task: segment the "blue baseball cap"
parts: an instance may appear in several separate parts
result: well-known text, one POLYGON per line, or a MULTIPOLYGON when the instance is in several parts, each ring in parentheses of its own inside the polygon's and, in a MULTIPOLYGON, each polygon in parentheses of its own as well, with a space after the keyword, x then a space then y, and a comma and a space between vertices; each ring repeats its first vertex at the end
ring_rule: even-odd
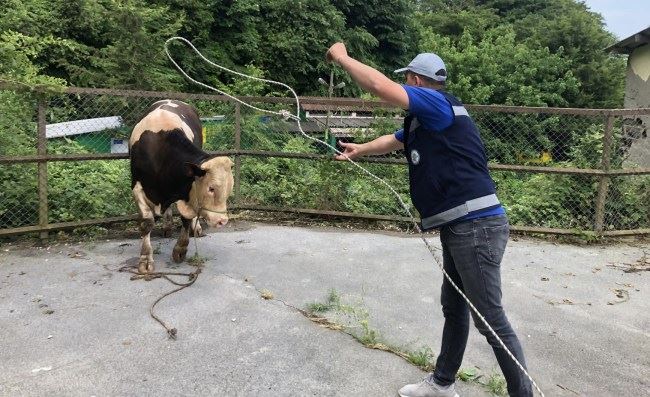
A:
POLYGON ((407 67, 395 70, 394 73, 402 73, 408 71, 431 78, 436 81, 443 82, 447 79, 447 74, 445 65, 442 59, 437 55, 433 53, 421 53, 412 60, 407 67))

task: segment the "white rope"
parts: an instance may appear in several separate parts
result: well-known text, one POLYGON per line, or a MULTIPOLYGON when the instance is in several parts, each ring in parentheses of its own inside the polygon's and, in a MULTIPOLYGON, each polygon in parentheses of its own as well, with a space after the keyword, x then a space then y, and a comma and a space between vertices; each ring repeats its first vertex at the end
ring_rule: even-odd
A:
MULTIPOLYGON (((296 121, 300 132, 306 138, 324 145, 330 148, 339 155, 344 154, 328 143, 305 133, 302 128, 299 115, 300 103, 299 97, 291 87, 281 82, 250 76, 224 67, 213 62, 208 59, 189 41, 182 37, 172 37, 165 42, 165 51, 170 60, 185 78, 198 85, 226 96, 239 103, 245 106, 258 111, 266 113, 280 116, 286 119, 291 119, 296 121), (198 81, 189 76, 176 62, 169 53, 168 44, 175 40, 182 41, 194 50, 200 58, 209 64, 227 72, 246 78, 271 84, 282 86, 291 92, 294 97, 296 104, 296 113, 295 115, 287 110, 282 110, 278 112, 259 108, 249 104, 231 95, 226 92, 198 81)), ((423 232, 408 206, 402 199, 400 195, 385 181, 351 159, 347 158, 348 161, 364 173, 382 184, 390 190, 395 196, 408 217, 414 225, 425 245, 434 258, 443 274, 457 292, 461 295, 468 305, 480 319, 519 368, 528 378, 539 393, 543 397, 545 396, 535 381, 521 363, 519 362, 490 325, 459 287, 455 283, 444 269, 443 265, 434 252, 436 249, 427 241, 423 232)))

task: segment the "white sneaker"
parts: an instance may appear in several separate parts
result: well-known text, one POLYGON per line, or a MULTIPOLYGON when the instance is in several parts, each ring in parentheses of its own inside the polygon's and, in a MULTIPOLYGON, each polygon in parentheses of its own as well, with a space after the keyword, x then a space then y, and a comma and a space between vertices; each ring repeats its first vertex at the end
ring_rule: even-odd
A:
POLYGON ((416 384, 410 384, 403 387, 398 391, 399 397, 459 397, 455 390, 454 384, 446 386, 441 386, 428 380, 428 378, 416 384))

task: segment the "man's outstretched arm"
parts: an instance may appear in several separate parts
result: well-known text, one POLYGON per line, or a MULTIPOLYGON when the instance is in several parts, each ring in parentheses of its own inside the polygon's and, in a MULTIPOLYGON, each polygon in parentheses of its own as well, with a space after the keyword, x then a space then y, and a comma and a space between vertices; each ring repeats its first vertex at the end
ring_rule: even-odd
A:
POLYGON ((349 73, 355 82, 363 89, 379 97, 383 100, 393 105, 404 109, 408 109, 409 103, 408 95, 401 85, 393 81, 377 70, 356 60, 348 55, 345 45, 339 42, 331 46, 326 55, 327 60, 338 64, 349 73))
POLYGON ((394 134, 387 134, 379 137, 369 142, 360 144, 340 142, 340 144, 344 149, 343 154, 335 156, 336 160, 354 159, 361 156, 386 154, 399 149, 403 149, 403 143, 396 139, 394 134))

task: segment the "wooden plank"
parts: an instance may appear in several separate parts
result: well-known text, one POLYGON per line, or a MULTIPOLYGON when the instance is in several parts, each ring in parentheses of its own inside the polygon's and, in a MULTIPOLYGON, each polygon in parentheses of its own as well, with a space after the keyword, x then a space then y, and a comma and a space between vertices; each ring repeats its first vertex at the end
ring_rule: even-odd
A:
MULTIPOLYGON (((7 81, 0 80, 0 89, 31 92, 61 92, 71 94, 106 95, 129 97, 147 97, 181 99, 200 99, 230 102, 234 99, 223 95, 201 94, 177 92, 132 90, 124 90, 89 88, 71 87, 65 87, 61 90, 45 86, 28 86, 7 81)), ((516 113, 563 114, 593 116, 611 115, 615 116, 650 115, 650 108, 617 109, 569 108, 516 106, 492 105, 477 105, 467 104, 466 107, 471 110, 488 111, 503 113, 516 113)), ((357 106, 362 109, 371 108, 379 108, 396 109, 395 107, 385 102, 377 100, 367 100, 356 98, 341 98, 311 97, 307 96, 298 98, 303 103, 348 106, 357 106)), ((270 103, 284 103, 291 104, 295 103, 295 98, 287 97, 273 97, 241 96, 237 98, 245 102, 270 103)))
MULTIPOLYGON (((584 169, 565 167, 548 167, 517 165, 496 164, 487 165, 491 170, 504 171, 558 174, 594 176, 611 176, 646 175, 650 174, 650 168, 634 168, 605 171, 596 169, 584 169)), ((80 161, 129 159, 128 154, 108 153, 90 153, 88 154, 53 155, 4 156, 0 158, 0 164, 32 163, 42 161, 80 161)), ((208 151, 211 155, 232 156, 238 156, 292 158, 320 160, 333 160, 333 156, 313 153, 295 153, 249 150, 227 150, 223 151, 208 151)), ((406 160, 402 158, 388 157, 364 157, 354 160, 360 163, 406 164, 406 160)))
POLYGON ((606 237, 612 237, 633 236, 650 235, 650 228, 642 228, 640 229, 620 230, 602 231, 602 235, 606 237))
POLYGON ((607 117, 604 130, 603 141, 603 150, 601 158, 601 169, 605 175, 601 176, 599 183, 595 205, 594 230, 597 234, 602 234, 604 225, 605 202, 606 201, 610 177, 605 174, 610 170, 610 166, 614 116, 609 116, 607 117))
POLYGON ((77 221, 60 223, 51 223, 44 226, 37 225, 5 229, 0 229, 0 236, 6 236, 39 232, 43 232, 61 230, 97 225, 115 223, 136 220, 138 219, 139 215, 130 215, 81 221, 77 221))
MULTIPOLYGON (((48 186, 47 161, 39 161, 37 166, 38 180, 38 212, 39 226, 44 229, 48 224, 48 186)), ((45 157, 47 150, 46 125, 46 115, 47 103, 44 98, 39 98, 37 108, 37 154, 45 157)), ((39 234, 41 239, 48 239, 48 231, 43 231, 39 234)))
POLYGON ((237 205, 232 207, 232 210, 250 210, 268 212, 280 212, 299 213, 315 215, 328 216, 342 217, 375 220, 397 221, 404 222, 411 222, 411 219, 408 217, 388 215, 362 214, 348 212, 334 211, 327 211, 311 209, 286 207, 280 207, 256 205, 237 205))
MULTIPOLYGON (((366 214, 359 214, 346 212, 330 211, 322 211, 309 209, 291 208, 284 208, 268 206, 246 205, 234 205, 229 208, 229 211, 235 211, 248 210, 268 212, 283 212, 355 218, 360 219, 378 220, 402 222, 411 222, 411 218, 399 216, 366 214)), ((44 229, 40 226, 30 226, 7 229, 0 229, 0 236, 6 236, 49 231, 62 230, 95 225, 107 224, 131 221, 139 219, 139 214, 122 216, 90 220, 71 222, 48 224, 44 229)), ((510 229, 514 232, 543 234, 566 235, 579 235, 587 232, 573 229, 561 229, 512 225, 510 229)), ((645 235, 650 235, 650 229, 634 229, 630 230, 605 231, 601 234, 606 237, 615 237, 645 235)))
MULTIPOLYGON (((311 209, 283 207, 266 206, 256 205, 238 205, 231 208, 233 210, 249 210, 267 212, 277 212, 300 213, 314 215, 332 216, 341 217, 362 219, 391 221, 402 222, 412 222, 412 218, 401 216, 389 215, 362 214, 337 211, 323 211, 311 209)), ((549 228, 511 225, 511 230, 515 232, 560 235, 579 235, 588 232, 574 229, 549 228)), ((642 232, 646 229, 637 229, 642 232)), ((628 232, 633 233, 633 230, 628 232)))
MULTIPOLYGON (((235 154, 234 185, 234 201, 235 203, 239 202, 240 198, 241 178, 241 154, 235 154)), ((240 103, 235 103, 235 151, 239 153, 241 146, 241 107, 240 103)))

